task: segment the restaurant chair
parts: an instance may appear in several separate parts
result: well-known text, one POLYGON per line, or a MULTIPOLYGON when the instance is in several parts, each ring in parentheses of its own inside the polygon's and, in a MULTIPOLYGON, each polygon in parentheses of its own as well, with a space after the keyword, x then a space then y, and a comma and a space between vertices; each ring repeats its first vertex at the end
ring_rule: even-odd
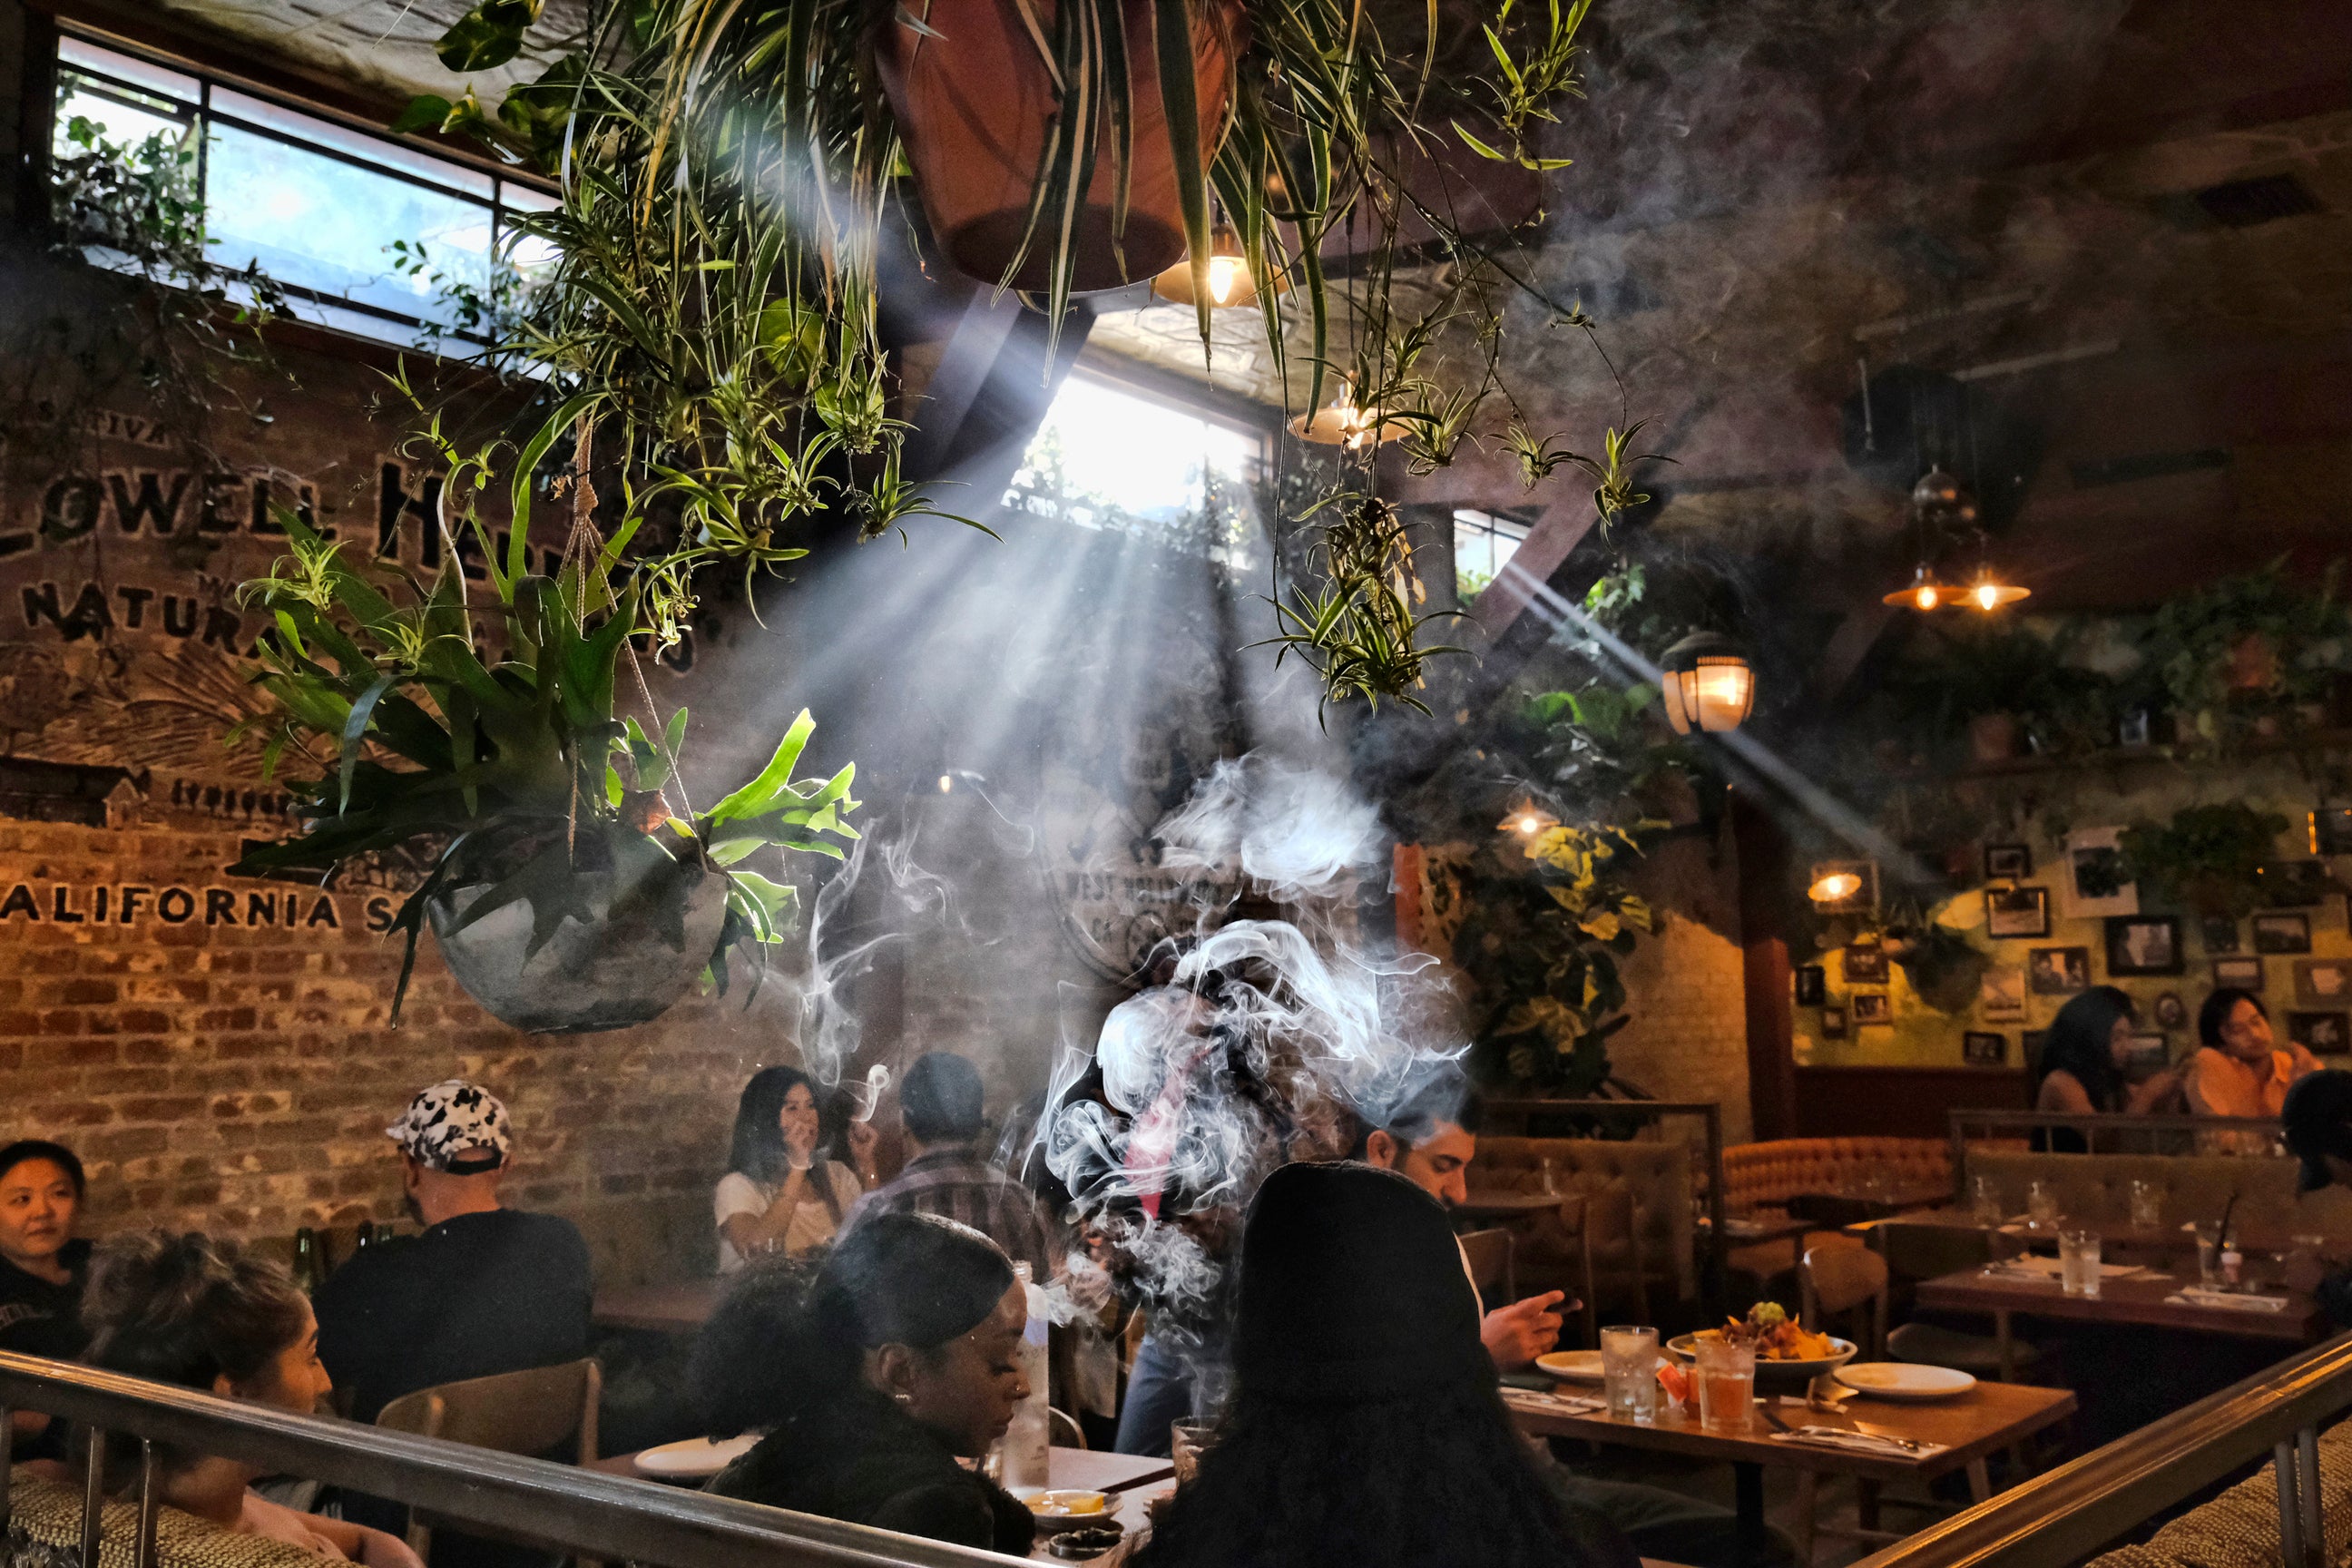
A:
MULTIPOLYGON (((595 1358, 586 1358, 557 1365, 456 1382, 420 1390, 390 1402, 377 1414, 376 1426, 527 1457, 544 1457, 567 1445, 575 1448, 577 1464, 593 1464, 598 1455, 598 1415, 603 1371, 595 1358)), ((432 1530, 417 1510, 412 1510, 407 1543, 421 1557, 428 1557, 432 1530)))
MULTIPOLYGON (((1907 1281, 1936 1278, 1982 1266, 2024 1249, 2015 1237, 1953 1226, 1895 1224, 1874 1227, 1871 1237, 1893 1275, 1907 1281)), ((1911 1321, 1891 1330, 1886 1341, 1886 1356, 1895 1361, 1948 1367, 1997 1382, 2001 1379, 2000 1343, 1998 1338, 1928 1322, 1911 1321)), ((2011 1367, 2019 1373, 2039 1363, 2042 1355, 2034 1345, 2012 1336, 2011 1367)))
POLYGON ((1072 1414, 1056 1406, 1048 1405, 1050 1429, 1055 1445, 1086 1451, 1089 1447, 1083 1426, 1072 1414))
POLYGON ((1800 1263, 1801 1321, 1814 1331, 1828 1332, 1830 1321, 1859 1316, 1852 1338, 1859 1348, 1858 1360, 1884 1360, 1886 1339, 1887 1266, 1881 1257, 1858 1242, 1843 1239, 1809 1247, 1800 1263))
POLYGON ((1509 1228, 1499 1226, 1462 1235, 1458 1238, 1475 1288, 1489 1310, 1511 1303, 1518 1299, 1516 1281, 1515 1238, 1509 1228))

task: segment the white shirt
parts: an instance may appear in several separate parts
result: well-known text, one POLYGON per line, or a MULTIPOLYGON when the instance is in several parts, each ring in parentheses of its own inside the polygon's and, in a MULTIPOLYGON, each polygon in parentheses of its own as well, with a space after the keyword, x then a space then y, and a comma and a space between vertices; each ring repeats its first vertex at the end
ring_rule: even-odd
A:
MULTIPOLYGON (((719 1229, 719 1271, 725 1275, 741 1270, 747 1262, 724 1234, 725 1222, 737 1215, 762 1215, 772 1207, 782 1184, 758 1182, 741 1172, 731 1172, 718 1183, 714 1194, 714 1226, 719 1229)), ((838 1227, 833 1208, 826 1204, 824 1194, 814 1188, 813 1179, 790 1217, 781 1250, 795 1256, 831 1240, 838 1227)), ((863 1191, 855 1172, 840 1162, 827 1162, 824 1168, 837 1208, 845 1216, 863 1191)))

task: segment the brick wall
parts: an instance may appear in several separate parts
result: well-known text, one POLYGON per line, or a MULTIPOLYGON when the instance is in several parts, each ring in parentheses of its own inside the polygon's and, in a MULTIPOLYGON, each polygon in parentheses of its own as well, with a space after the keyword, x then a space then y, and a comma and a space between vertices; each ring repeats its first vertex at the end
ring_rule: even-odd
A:
POLYGON ((1664 912, 1657 933, 1642 941, 1622 968, 1633 1022, 1609 1041, 1616 1073, 1660 1099, 1718 1101, 1726 1143, 1747 1142, 1752 1137, 1741 949, 1734 935, 1735 882, 1727 854, 1711 865, 1704 841, 1681 837, 1654 848, 1635 879, 1636 887, 1664 912))

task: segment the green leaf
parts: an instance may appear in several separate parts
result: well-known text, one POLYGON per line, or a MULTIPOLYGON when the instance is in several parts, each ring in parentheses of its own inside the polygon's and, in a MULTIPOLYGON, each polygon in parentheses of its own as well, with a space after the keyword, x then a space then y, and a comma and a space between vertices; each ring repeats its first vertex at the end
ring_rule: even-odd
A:
POLYGON ((714 824, 757 816, 770 808, 790 788, 791 773, 816 725, 810 711, 803 708, 787 731, 767 764, 755 778, 720 800, 707 815, 706 820, 714 824))
POLYGON ((386 674, 377 678, 352 708, 342 730, 339 770, 339 812, 347 809, 350 804, 352 778, 359 761, 359 751, 373 712, 379 700, 391 690, 397 678, 394 675, 386 674))
POLYGON ((525 35, 538 17, 541 0, 484 0, 445 32, 435 47, 443 65, 454 73, 467 74, 488 70, 509 61, 520 52, 525 35))
POLYGON ((415 97, 388 128, 394 134, 403 134, 438 130, 449 119, 454 107, 447 98, 431 94, 422 94, 415 97))
POLYGON ((1211 250, 1211 223, 1191 32, 1191 6, 1186 0, 1153 0, 1154 46, 1163 110, 1192 276, 1198 329, 1206 359, 1212 330, 1208 266, 1211 250))

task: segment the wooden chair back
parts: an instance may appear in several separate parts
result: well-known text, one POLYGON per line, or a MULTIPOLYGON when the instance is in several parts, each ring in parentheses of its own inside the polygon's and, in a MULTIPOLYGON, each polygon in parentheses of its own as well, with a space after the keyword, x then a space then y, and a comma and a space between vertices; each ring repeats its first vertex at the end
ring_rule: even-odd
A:
MULTIPOLYGON (((583 1465, 597 1459, 601 1365, 593 1357, 556 1365, 451 1383, 414 1392, 384 1405, 375 1419, 376 1426, 523 1456, 543 1456, 575 1438, 577 1462, 583 1465)), ((429 1553, 430 1528, 413 1512, 407 1542, 421 1558, 429 1553)))
POLYGON ((1458 1238, 1468 1265, 1471 1279, 1483 1301, 1490 1310, 1517 1300, 1515 1272, 1515 1237, 1508 1227, 1496 1227, 1463 1235, 1458 1238))
POLYGON ((1855 1336, 1862 1359, 1875 1360, 1882 1358, 1886 1330, 1888 1271, 1885 1260, 1875 1252, 1853 1241, 1817 1245, 1807 1249, 1800 1263, 1801 1312, 1805 1327, 1826 1333, 1829 1321, 1845 1318, 1867 1308, 1867 1326, 1855 1336))

